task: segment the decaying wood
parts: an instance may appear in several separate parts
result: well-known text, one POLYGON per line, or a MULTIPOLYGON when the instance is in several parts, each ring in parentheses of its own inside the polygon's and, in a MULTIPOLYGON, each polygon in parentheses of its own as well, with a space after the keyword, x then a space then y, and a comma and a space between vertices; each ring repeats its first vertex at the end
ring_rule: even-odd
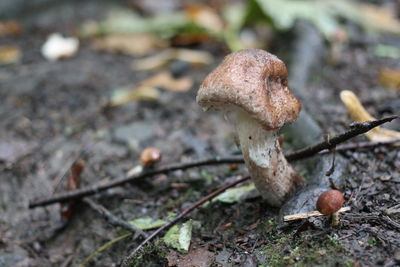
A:
MULTIPOLYGON (((296 220, 305 219, 310 217, 325 216, 318 211, 313 211, 306 213, 302 213, 290 215, 284 216, 283 220, 286 222, 288 221, 292 221, 296 220)), ((338 211, 336 212, 341 213, 348 211, 352 210, 351 209, 350 207, 343 207, 338 211)))

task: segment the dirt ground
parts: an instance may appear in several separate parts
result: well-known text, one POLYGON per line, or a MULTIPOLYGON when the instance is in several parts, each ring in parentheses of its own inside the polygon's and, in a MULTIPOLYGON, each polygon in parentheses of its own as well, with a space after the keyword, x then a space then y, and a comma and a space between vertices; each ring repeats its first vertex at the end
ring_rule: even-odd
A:
MULTIPOLYGON (((86 162, 82 178, 82 186, 119 177, 138 164, 141 151, 148 146, 158 147, 163 153, 163 165, 221 155, 228 155, 237 151, 233 125, 218 112, 203 112, 195 101, 198 86, 203 79, 228 51, 224 45, 214 42, 198 45, 193 48, 211 52, 215 59, 213 65, 198 67, 186 65, 177 74, 194 78, 194 85, 189 91, 180 93, 162 89, 157 101, 138 101, 114 108, 105 108, 105 103, 115 88, 137 83, 155 74, 148 71, 132 71, 130 66, 137 58, 120 54, 101 52, 91 49, 89 40, 82 40, 76 57, 50 63, 40 55, 40 48, 49 33, 56 32, 72 33, 85 19, 101 17, 106 11, 109 3, 103 7, 88 1, 81 6, 75 2, 59 6, 50 7, 25 18, 29 26, 20 36, 10 36, 0 39, 0 45, 17 45, 24 53, 19 63, 0 66, 0 250, 0 266, 76 266, 101 246, 120 235, 121 230, 109 224, 99 215, 82 202, 77 203, 72 217, 64 227, 60 228, 59 204, 28 210, 28 202, 35 198, 51 196, 58 180, 70 163, 78 157, 86 162)), ((190 253, 185 256, 166 246, 159 238, 146 247, 137 258, 137 266, 398 266, 400 262, 400 154, 398 147, 380 147, 341 153, 346 162, 345 173, 341 187, 351 211, 343 215, 341 226, 336 228, 327 227, 325 218, 316 218, 283 224, 278 210, 267 206, 259 197, 232 204, 214 203, 196 210, 189 217, 195 221, 190 253)), ((381 42, 400 47, 399 36, 386 35, 370 39, 359 32, 360 36, 343 45, 340 57, 333 64, 329 57, 329 46, 325 45, 321 63, 313 69, 307 89, 302 93, 305 107, 325 132, 332 134, 342 132, 351 121, 339 97, 339 92, 345 89, 354 91, 372 115, 378 118, 400 112, 400 92, 383 87, 378 81, 379 71, 386 67, 400 68, 399 59, 378 57, 371 52, 371 46, 381 42)), ((246 173, 244 166, 234 169, 229 165, 220 165, 173 172, 112 189, 91 198, 125 220, 148 216, 154 218, 167 219, 169 213, 180 211, 206 194, 246 173)), ((89 266, 113 266, 141 242, 141 237, 124 239, 98 254, 91 262, 89 266)), ((280 41, 294 39, 292 32, 273 39, 272 51, 289 63, 291 59, 282 49, 276 49, 280 41)), ((384 126, 396 130, 400 129, 400 119, 384 126)), ((366 141, 365 137, 361 136, 352 141, 366 141)), ((179 62, 165 69, 174 68, 179 62)), ((56 190, 63 191, 63 184, 56 190)))

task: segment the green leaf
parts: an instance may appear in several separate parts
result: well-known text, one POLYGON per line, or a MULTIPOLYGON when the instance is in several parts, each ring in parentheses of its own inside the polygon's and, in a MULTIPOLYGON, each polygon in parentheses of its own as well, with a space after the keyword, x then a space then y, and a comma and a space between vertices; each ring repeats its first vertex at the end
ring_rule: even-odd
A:
POLYGON ((331 36, 339 26, 338 22, 333 15, 335 15, 333 10, 327 9, 331 0, 317 1, 305 1, 283 0, 255 0, 266 15, 271 18, 275 27, 280 30, 287 30, 293 27, 296 20, 301 19, 308 21, 315 25, 319 31, 327 37, 331 36))
POLYGON ((176 225, 169 229, 168 231, 163 238, 163 241, 168 245, 176 249, 180 252, 182 253, 186 253, 188 252, 191 240, 192 230, 192 221, 190 220, 185 223, 181 225, 176 225))
POLYGON ((172 220, 179 214, 172 212, 168 212, 167 217, 168 220, 172 220))
POLYGON ((223 16, 227 26, 223 32, 223 36, 225 40, 231 51, 236 51, 244 48, 240 41, 239 34, 240 30, 244 23, 246 18, 246 8, 241 4, 236 4, 232 5, 228 5, 223 11, 223 16))
POLYGON ((393 58, 395 59, 400 58, 400 47, 396 46, 385 45, 383 44, 377 44, 372 50, 373 54, 374 54, 379 57, 388 57, 393 58))
MULTIPOLYGON (((345 19, 353 22, 364 28, 365 30, 381 32, 388 32, 398 34, 400 33, 399 20, 391 16, 390 11, 379 6, 360 3, 352 0, 306 0, 302 1, 290 0, 253 0, 250 2, 255 2, 266 16, 270 18, 276 28, 280 30, 287 30, 293 27, 296 20, 301 19, 312 23, 326 38, 330 39, 340 26, 340 20, 345 19)), ((255 3, 251 6, 254 10, 255 3)))
POLYGON ((244 186, 242 186, 228 189, 223 193, 216 197, 213 201, 219 201, 225 203, 233 203, 243 201, 243 200, 253 198, 259 196, 259 194, 255 187, 256 186, 252 183, 249 184, 244 186))
POLYGON ((199 26, 193 24, 186 16, 183 12, 162 13, 152 17, 144 17, 130 10, 120 9, 122 10, 112 10, 104 21, 96 22, 91 21, 84 24, 80 30, 80 34, 82 37, 86 37, 98 35, 117 34, 153 33, 157 33, 162 37, 168 38, 179 32, 182 32, 200 30, 199 26))
POLYGON ((228 28, 235 30, 239 30, 242 27, 245 20, 246 13, 246 9, 244 5, 240 4, 236 4, 232 5, 227 5, 223 10, 223 17, 226 23, 228 28))
POLYGON ((142 230, 147 230, 161 227, 162 226, 166 223, 164 220, 149 218, 151 217, 141 217, 143 218, 138 218, 129 222, 129 223, 142 230))

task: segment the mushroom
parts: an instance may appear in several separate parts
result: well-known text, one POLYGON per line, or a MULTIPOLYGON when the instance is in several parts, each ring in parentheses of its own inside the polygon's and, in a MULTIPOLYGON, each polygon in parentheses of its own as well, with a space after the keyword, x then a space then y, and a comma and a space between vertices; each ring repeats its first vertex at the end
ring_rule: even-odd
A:
POLYGON ((303 183, 303 178, 294 171, 285 158, 278 143, 278 130, 285 124, 295 121, 301 109, 301 102, 288 90, 287 71, 284 63, 275 56, 265 51, 257 49, 246 49, 229 54, 216 69, 209 74, 202 83, 197 95, 197 103, 206 110, 211 109, 221 110, 226 112, 230 111, 236 114, 236 127, 244 159, 253 181, 256 187, 268 204, 278 207, 282 205, 285 200, 298 184, 303 183))
POLYGON ((334 226, 338 226, 339 224, 339 212, 338 212, 341 208, 344 202, 344 198, 342 193, 338 190, 332 190, 334 189, 323 192, 319 197, 316 204, 316 207, 319 212, 324 215, 330 215, 331 217, 331 225, 334 226))
POLYGON ((149 148, 144 149, 141 154, 140 157, 141 164, 143 168, 148 168, 153 167, 156 163, 160 161, 162 157, 162 154, 160 150, 156 148, 152 147, 147 147, 149 148))

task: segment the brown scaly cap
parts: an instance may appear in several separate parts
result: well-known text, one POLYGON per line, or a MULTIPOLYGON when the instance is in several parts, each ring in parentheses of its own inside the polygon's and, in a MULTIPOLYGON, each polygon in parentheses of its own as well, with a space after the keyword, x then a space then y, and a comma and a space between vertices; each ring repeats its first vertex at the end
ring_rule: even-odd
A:
POLYGON ((258 121, 266 130, 278 129, 286 123, 292 122, 296 120, 301 109, 301 103, 290 91, 288 87, 287 76, 287 71, 284 63, 275 56, 263 50, 255 49, 245 49, 230 54, 224 58, 223 62, 207 76, 201 85, 197 95, 197 101, 200 106, 206 109, 229 110, 233 110, 240 108, 258 121))
POLYGON ((340 191, 336 190, 328 190, 320 195, 317 201, 316 207, 319 212, 324 215, 328 215, 338 211, 342 206, 344 202, 344 198, 342 193, 340 191))

